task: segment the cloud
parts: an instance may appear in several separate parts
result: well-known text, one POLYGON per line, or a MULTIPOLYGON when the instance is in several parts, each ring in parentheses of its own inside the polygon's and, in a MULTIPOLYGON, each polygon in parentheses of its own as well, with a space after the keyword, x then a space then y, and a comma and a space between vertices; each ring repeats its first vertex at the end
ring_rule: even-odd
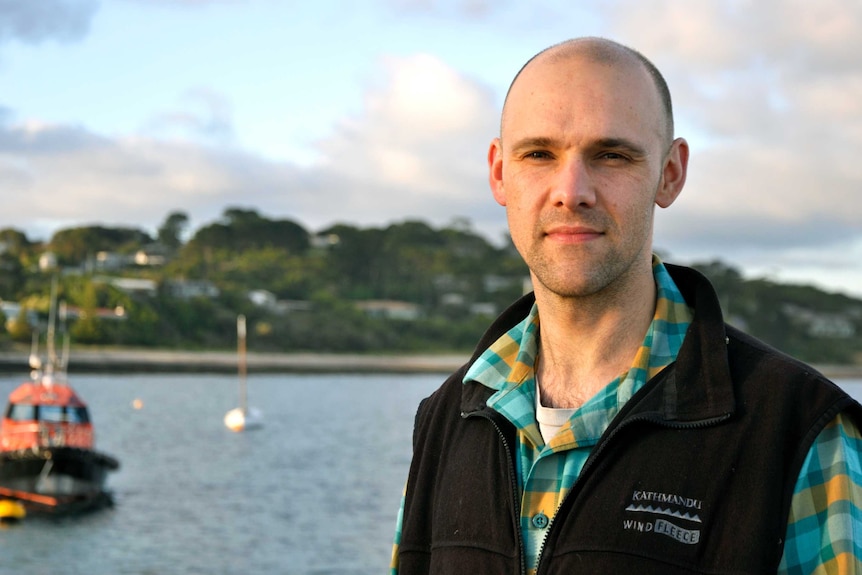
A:
POLYGON ((94 134, 85 128, 32 122, 0 127, 0 185, 9 199, 5 213, 31 214, 27 222, 30 229, 98 222, 110 225, 136 225, 152 231, 170 211, 183 210, 190 214, 194 227, 217 219, 226 205, 254 206, 268 216, 292 218, 314 231, 336 222, 370 226, 417 217, 441 226, 462 215, 491 231, 496 241, 504 225, 502 210, 494 210, 485 179, 484 155, 497 123, 492 91, 466 78, 430 55, 419 56, 387 59, 382 63, 382 75, 367 93, 361 113, 341 121, 330 137, 318 143, 319 161, 307 166, 271 161, 214 140, 205 145, 182 131, 186 129, 193 135, 214 122, 230 126, 229 103, 211 91, 197 91, 187 101, 203 105, 204 113, 169 113, 159 116, 145 136, 115 138, 94 134), (181 125, 180 138, 169 129, 181 125))
POLYGON ((362 221, 389 220, 408 214, 438 222, 468 215, 480 228, 502 230, 502 212, 490 209, 492 202, 485 175, 485 152, 497 129, 497 116, 494 92, 460 74, 436 58, 421 54, 408 58, 391 58, 384 61, 385 78, 366 95, 362 113, 341 123, 332 136, 318 145, 325 162, 318 166, 322 179, 345 192, 337 199, 353 217, 362 221))
POLYGON ((647 0, 639 2, 614 2, 607 4, 607 21, 611 35, 647 54, 665 73, 673 93, 679 135, 689 136, 692 146, 689 181, 679 201, 658 219, 663 228, 658 235, 690 252, 733 256, 732 250, 768 253, 779 259, 782 252, 805 246, 835 250, 862 237, 862 202, 858 193, 862 170, 858 157, 862 146, 862 64, 856 55, 862 51, 862 4, 829 0, 815 3, 800 1, 759 1, 707 2, 686 5, 670 0, 647 0), (662 25, 643 26, 648 20, 662 25))
POLYGON ((107 225, 135 225, 152 230, 170 210, 185 210, 198 219, 211 220, 217 217, 222 207, 248 197, 255 199, 296 179, 284 168, 241 153, 204 147, 186 142, 171 142, 140 138, 111 139, 92 134, 81 128, 29 125, 6 131, 0 139, 0 180, 9 213, 28 214, 27 223, 37 229, 50 225, 72 226, 88 223, 103 223, 107 225))
POLYGON ((225 145, 233 143, 235 136, 232 114, 232 105, 224 95, 208 87, 199 87, 188 90, 176 108, 157 114, 144 124, 140 132, 146 136, 158 139, 175 139, 200 143, 225 145))
POLYGON ((91 21, 99 7, 98 0, 42 0, 36 1, 0 0, 0 42, 15 40, 33 44, 48 40, 56 40, 62 42, 71 42, 79 40, 88 34, 91 21))

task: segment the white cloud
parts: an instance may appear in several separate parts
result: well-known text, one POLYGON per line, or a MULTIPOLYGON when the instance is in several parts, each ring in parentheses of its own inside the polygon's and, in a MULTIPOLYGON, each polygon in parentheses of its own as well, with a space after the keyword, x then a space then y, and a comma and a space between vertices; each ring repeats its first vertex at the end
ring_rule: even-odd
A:
MULTIPOLYGON (((292 218, 313 231, 338 221, 368 226, 415 217, 440 225, 464 215, 492 232, 494 240, 503 226, 502 210, 494 210, 485 180, 484 153, 497 127, 492 94, 427 54, 412 57, 387 59, 381 81, 369 90, 361 114, 344 120, 329 138, 319 143, 319 161, 307 167, 267 160, 228 146, 202 145, 193 138, 135 137, 112 138, 92 134, 85 129, 28 122, 0 129, 0 183, 8 200, 6 213, 30 213, 28 229, 43 229, 49 223, 68 226, 95 223, 136 225, 152 231, 170 211, 183 210, 191 215, 194 227, 216 219, 226 205, 252 205, 268 216, 292 218)), ((178 123, 194 132, 208 115, 163 115, 158 121, 178 123)), ((19 221, 0 216, 0 225, 21 225, 19 221)), ((222 115, 223 123, 229 124, 229 114, 222 115)), ((206 102, 224 103, 217 97, 206 102)))
POLYGON ((188 210, 196 218, 215 218, 225 204, 242 198, 248 188, 259 190, 277 186, 280 179, 289 181, 280 168, 238 153, 228 153, 187 143, 168 142, 138 138, 114 139, 96 136, 82 129, 53 126, 26 125, 13 128, 2 134, 3 154, 0 158, 0 183, 3 187, 5 213, 18 215, 3 218, 2 225, 41 230, 49 223, 66 227, 88 223, 103 223, 109 225, 135 225, 152 230, 170 210, 188 210))
POLYGON ((332 208, 341 205, 347 207, 353 219, 365 222, 384 221, 405 216, 426 218, 437 223, 446 222, 457 216, 468 216, 481 227, 502 225, 502 213, 488 208, 492 201, 485 179, 485 151, 496 131, 497 114, 493 92, 459 74, 432 56, 418 55, 410 58, 391 58, 384 63, 385 78, 368 92, 361 115, 343 122, 332 137, 320 143, 320 150, 325 161, 319 167, 322 180, 342 191, 332 208))

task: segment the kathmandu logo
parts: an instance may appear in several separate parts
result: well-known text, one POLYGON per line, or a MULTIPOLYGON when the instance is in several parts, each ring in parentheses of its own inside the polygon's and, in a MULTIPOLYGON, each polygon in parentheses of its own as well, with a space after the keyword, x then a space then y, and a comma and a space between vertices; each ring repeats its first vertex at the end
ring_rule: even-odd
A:
POLYGON ((649 513, 665 515, 694 522, 701 523, 700 515, 694 514, 684 513, 670 509, 649 505, 645 506, 632 504, 627 507, 625 511, 649 513))
POLYGON ((623 524, 623 530, 645 533, 658 533, 664 535, 684 544, 690 545, 697 544, 700 540, 701 530, 694 528, 702 523, 700 515, 703 505, 701 500, 667 493, 649 491, 635 490, 632 495, 631 500, 625 511, 638 514, 644 519, 624 519, 623 524), (666 519, 648 517, 652 515, 668 517, 694 524, 689 526, 683 527, 666 519))

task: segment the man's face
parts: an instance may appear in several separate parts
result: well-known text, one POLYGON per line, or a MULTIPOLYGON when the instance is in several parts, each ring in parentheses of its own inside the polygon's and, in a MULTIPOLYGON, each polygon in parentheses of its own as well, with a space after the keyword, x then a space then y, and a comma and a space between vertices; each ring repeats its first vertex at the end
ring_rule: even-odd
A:
POLYGON ((512 240, 531 270, 534 282, 563 297, 592 295, 639 270, 650 267, 654 205, 670 205, 679 190, 668 193, 666 183, 668 143, 664 137, 663 111, 651 79, 640 66, 607 66, 577 57, 559 61, 539 58, 524 69, 509 94, 503 118, 500 139, 494 141, 489 152, 490 181, 497 201, 506 207, 512 240))

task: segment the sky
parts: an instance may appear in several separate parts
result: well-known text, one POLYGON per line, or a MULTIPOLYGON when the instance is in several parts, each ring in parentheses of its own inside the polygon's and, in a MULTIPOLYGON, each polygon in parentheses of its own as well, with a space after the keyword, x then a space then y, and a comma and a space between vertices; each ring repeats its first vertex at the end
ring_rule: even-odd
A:
POLYGON ((640 50, 663 71, 673 95, 677 134, 691 146, 688 181, 680 199, 656 216, 655 246, 669 262, 684 263, 720 260, 749 276, 812 285, 862 298, 862 21, 861 0, 627 0, 522 2, 506 0, 405 0, 296 2, 289 0, 0 0, 0 227, 23 230, 31 240, 47 240, 58 229, 88 225, 136 227, 153 234, 171 212, 187 213, 191 231, 218 220, 227 208, 253 209, 268 218, 294 220, 313 233, 337 223, 374 228, 413 219, 438 227, 464 222, 496 244, 506 236, 505 211, 493 201, 487 182, 487 149, 498 130, 500 110, 510 80, 528 58, 554 43, 576 36, 605 36, 640 50))

